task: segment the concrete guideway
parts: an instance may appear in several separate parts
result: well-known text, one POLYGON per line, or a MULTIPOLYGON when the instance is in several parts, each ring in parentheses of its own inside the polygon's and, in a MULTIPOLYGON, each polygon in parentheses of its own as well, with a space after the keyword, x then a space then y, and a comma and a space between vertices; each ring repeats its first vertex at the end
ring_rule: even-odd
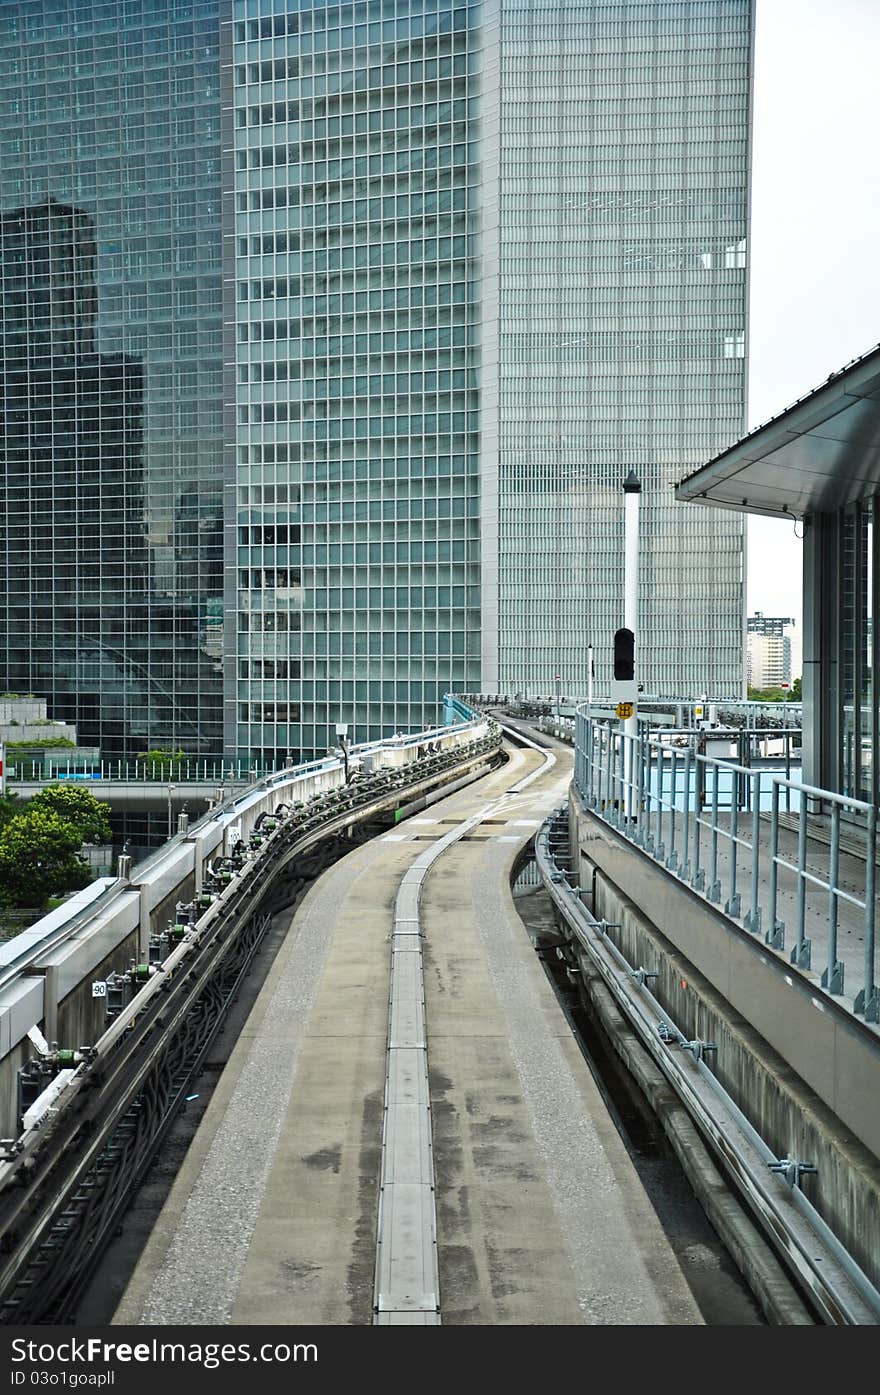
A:
MULTIPOLYGON (((513 861, 542 818, 563 798, 570 774, 571 755, 559 747, 557 769, 488 810, 483 821, 441 854, 423 881, 421 908, 441 1312, 446 1324, 700 1323, 699 1311, 517 915, 508 884, 513 861)), ((432 842, 481 810, 541 763, 535 753, 516 751, 508 765, 346 857, 317 881, 294 914, 292 924, 114 1319, 117 1324, 241 1323, 368 1324, 372 1321, 385 1078, 393 905, 401 878, 432 842)))

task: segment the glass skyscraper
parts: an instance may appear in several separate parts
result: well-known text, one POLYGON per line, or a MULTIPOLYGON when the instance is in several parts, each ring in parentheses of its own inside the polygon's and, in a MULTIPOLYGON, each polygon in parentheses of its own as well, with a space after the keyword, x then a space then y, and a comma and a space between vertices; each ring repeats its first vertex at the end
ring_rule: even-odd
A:
POLYGON ((215 752, 222 746, 223 442, 220 62, 219 4, 155 0, 24 0, 0 5, 0 481, 2 489, 3 643, 0 647, 0 688, 47 696, 50 714, 77 722, 80 741, 118 755, 160 745, 215 752))
POLYGON ((351 723, 356 740, 392 727, 432 726, 444 688, 469 688, 479 684, 478 228, 480 185, 479 108, 480 34, 478 8, 416 0, 397 6, 387 2, 339 6, 233 4, 231 116, 234 171, 226 197, 236 238, 226 360, 235 360, 236 432, 228 474, 237 487, 236 572, 227 574, 226 616, 237 615, 236 708, 226 736, 231 744, 270 752, 280 741, 305 750, 325 750, 337 718, 351 723))
POLYGON ((358 739, 433 722, 444 688, 540 691, 585 689, 587 644, 594 644, 600 684, 622 614, 622 480, 633 468, 643 482, 642 679, 650 690, 739 692, 743 649, 743 527, 736 517, 673 505, 672 483, 738 435, 743 427, 751 14, 749 0, 682 0, 678 3, 384 0, 335 5, 280 0, 18 0, 0 7, 0 329, 7 642, 0 657, 0 686, 47 696, 52 714, 79 721, 81 738, 114 752, 163 745, 273 759, 326 750, 341 719, 358 739))
POLYGON ((594 645, 597 692, 610 680, 612 635, 623 623, 623 480, 632 469, 642 482, 638 645, 639 677, 648 693, 742 695, 744 629, 743 527, 714 509, 697 522, 672 498, 682 461, 698 465, 736 438, 744 427, 747 246, 752 18, 749 0, 710 0, 625 4, 612 0, 486 0, 485 112, 483 207, 492 210, 481 248, 491 285, 483 320, 483 688, 488 691, 553 693, 556 673, 563 692, 586 694, 588 645, 594 645))

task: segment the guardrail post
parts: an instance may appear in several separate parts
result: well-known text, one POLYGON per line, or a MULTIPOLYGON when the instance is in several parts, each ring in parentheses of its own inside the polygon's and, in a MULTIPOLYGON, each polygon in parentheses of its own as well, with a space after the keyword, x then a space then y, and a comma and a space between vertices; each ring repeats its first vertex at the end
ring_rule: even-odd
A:
POLYGON ((705 762, 699 753, 695 753, 695 760, 694 854, 693 872, 691 882, 694 889, 703 892, 705 885, 705 873, 701 866, 701 814, 703 806, 705 783, 705 762))
POLYGON ((665 865, 668 870, 675 871, 678 865, 678 856, 675 845, 676 835, 676 829, 675 824, 676 812, 675 808, 677 791, 677 750, 672 746, 670 750, 671 763, 670 776, 670 818, 669 855, 665 865))
POLYGON ((791 730, 785 733, 785 811, 791 809, 791 786, 788 782, 791 778, 791 730))
POLYGON ((730 846, 730 860, 728 890, 728 898, 724 905, 725 913, 733 918, 739 918, 741 911, 741 899, 737 889, 738 820, 740 796, 740 771, 734 770, 731 792, 731 821, 729 838, 730 846))
POLYGON ((661 739, 657 747, 657 764, 658 786, 657 801, 658 807, 657 830, 657 842, 652 854, 659 861, 663 861, 665 857, 665 848, 663 840, 664 807, 663 790, 664 771, 665 761, 665 748, 661 739))
POLYGON ((719 904, 721 896, 720 881, 718 877, 718 819, 720 767, 716 761, 713 766, 714 775, 712 797, 711 848, 711 860, 709 880, 709 886, 707 894, 709 900, 719 904))
POLYGON ((865 950, 864 987, 857 993, 854 1003, 854 1012, 863 1013, 867 1022, 880 1022, 880 994, 876 985, 874 964, 875 946, 875 872, 877 849, 877 806, 871 806, 866 827, 866 876, 865 899, 865 950))
POLYGON ((601 750, 597 750, 597 744, 599 740, 599 734, 596 723, 592 721, 589 724, 590 739, 590 800, 592 808, 598 808, 601 802, 601 777, 602 773, 601 756, 601 750))
POLYGON ((640 731, 635 739, 634 745, 637 774, 637 785, 634 798, 633 813, 634 830, 632 835, 637 843, 643 846, 645 841, 645 812, 644 808, 645 774, 645 756, 646 738, 644 732, 640 731))
POLYGON ((690 849, 690 818, 692 757, 690 746, 687 746, 684 757, 684 808, 683 831, 683 848, 681 864, 678 870, 681 878, 687 880, 690 876, 690 865, 689 861, 690 849))
POLYGON ((844 963, 837 958, 838 922, 839 834, 840 828, 840 805, 835 801, 832 805, 831 844, 829 872, 829 927, 827 963, 821 978, 821 985, 830 994, 842 994, 844 983, 844 963))
POLYGON ((769 886, 769 925, 765 935, 765 942, 771 947, 778 950, 784 950, 784 922, 777 919, 778 875, 779 799, 779 782, 774 778, 771 788, 771 818, 770 841, 769 886))
POLYGON ((619 828, 625 828, 626 793, 628 752, 626 738, 621 730, 616 736, 615 741, 617 769, 616 792, 616 823, 619 828))
POLYGON ((654 847, 654 840, 652 820, 653 814, 652 805, 653 751, 652 740, 649 734, 644 737, 645 747, 645 765, 644 796, 645 804, 642 834, 642 844, 646 851, 653 853, 654 847))
POLYGON ((797 938, 790 957, 792 962, 796 967, 806 970, 811 969, 811 941, 805 937, 805 908, 806 882, 804 874, 806 866, 806 823, 807 815, 806 798, 801 794, 798 831, 798 883, 797 906, 797 938))
POLYGON ((752 844, 751 877, 752 883, 750 908, 745 917, 743 923, 745 928, 756 934, 760 931, 762 915, 759 900, 760 836, 761 771, 748 778, 751 785, 752 805, 752 844))

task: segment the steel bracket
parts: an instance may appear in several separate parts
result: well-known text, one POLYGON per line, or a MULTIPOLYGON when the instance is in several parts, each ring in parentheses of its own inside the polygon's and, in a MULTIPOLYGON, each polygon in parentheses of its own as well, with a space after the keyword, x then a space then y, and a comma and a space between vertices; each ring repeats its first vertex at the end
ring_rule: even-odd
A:
POLYGON ((854 1014, 864 1014, 866 1022, 877 1023, 880 1019, 880 991, 873 983, 868 990, 861 989, 856 995, 853 1007, 854 1014))
POLYGON ((821 978, 821 985, 830 994, 841 995, 844 990, 844 963, 838 960, 831 968, 827 967, 823 970, 821 978))
POLYGON ((805 939, 801 942, 795 944, 791 952, 790 959, 791 963, 798 968, 809 971, 811 968, 811 940, 805 939))
POLYGON ((659 976, 657 972, 646 971, 642 966, 637 969, 628 971, 628 976, 634 981, 642 985, 649 979, 655 979, 659 976))
POLYGON ((787 1158, 783 1158, 776 1162, 767 1164, 770 1170, 780 1173, 791 1187, 799 1185, 801 1176, 810 1173, 815 1174, 819 1171, 815 1164, 801 1162, 787 1158))
POLYGON ((784 921, 776 920, 772 929, 768 929, 765 935, 765 943, 772 948, 781 951, 784 949, 785 939, 784 933, 785 925, 784 921))

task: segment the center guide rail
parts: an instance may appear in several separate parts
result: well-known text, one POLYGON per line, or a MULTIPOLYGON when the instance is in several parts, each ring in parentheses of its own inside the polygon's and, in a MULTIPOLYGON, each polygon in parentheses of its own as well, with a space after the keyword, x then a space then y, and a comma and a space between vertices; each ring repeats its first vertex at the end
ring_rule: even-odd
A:
POLYGON ((393 912, 385 1088, 373 1309, 375 1325, 440 1325, 441 1312, 430 1099, 420 903, 422 889, 434 863, 458 841, 511 798, 548 773, 556 763, 556 755, 513 728, 502 726, 501 731, 513 742, 542 755, 542 764, 443 836, 413 862, 401 878, 393 912))
POLYGON ((29 1110, 30 1122, 16 1140, 3 1140, 0 1156, 0 1224, 7 1251, 0 1264, 0 1300, 3 1322, 38 1321, 52 1301, 40 1292, 74 1286, 81 1269, 94 1260, 177 1108, 188 1081, 204 1053, 271 916, 267 906, 282 869, 322 840, 380 812, 401 796, 446 783, 449 778, 495 760, 500 744, 500 730, 489 718, 485 733, 442 753, 429 752, 397 769, 377 771, 343 788, 329 790, 299 810, 281 802, 269 816, 270 826, 248 849, 239 843, 239 864, 225 886, 218 881, 209 906, 180 931, 179 940, 94 1045, 75 1052, 76 1067, 60 1090, 46 1089, 46 1108, 29 1110), (181 1065, 173 1056, 193 1020, 209 1016, 195 1059, 181 1065), (114 1161, 133 1132, 140 1147, 123 1180, 114 1175, 114 1161), (165 1089, 157 1116, 142 1138, 144 1116, 157 1091, 157 1078, 165 1089), (206 1002, 219 981, 221 1004, 206 1002), (175 1067, 171 1084, 167 1078, 169 1053, 175 1067))

